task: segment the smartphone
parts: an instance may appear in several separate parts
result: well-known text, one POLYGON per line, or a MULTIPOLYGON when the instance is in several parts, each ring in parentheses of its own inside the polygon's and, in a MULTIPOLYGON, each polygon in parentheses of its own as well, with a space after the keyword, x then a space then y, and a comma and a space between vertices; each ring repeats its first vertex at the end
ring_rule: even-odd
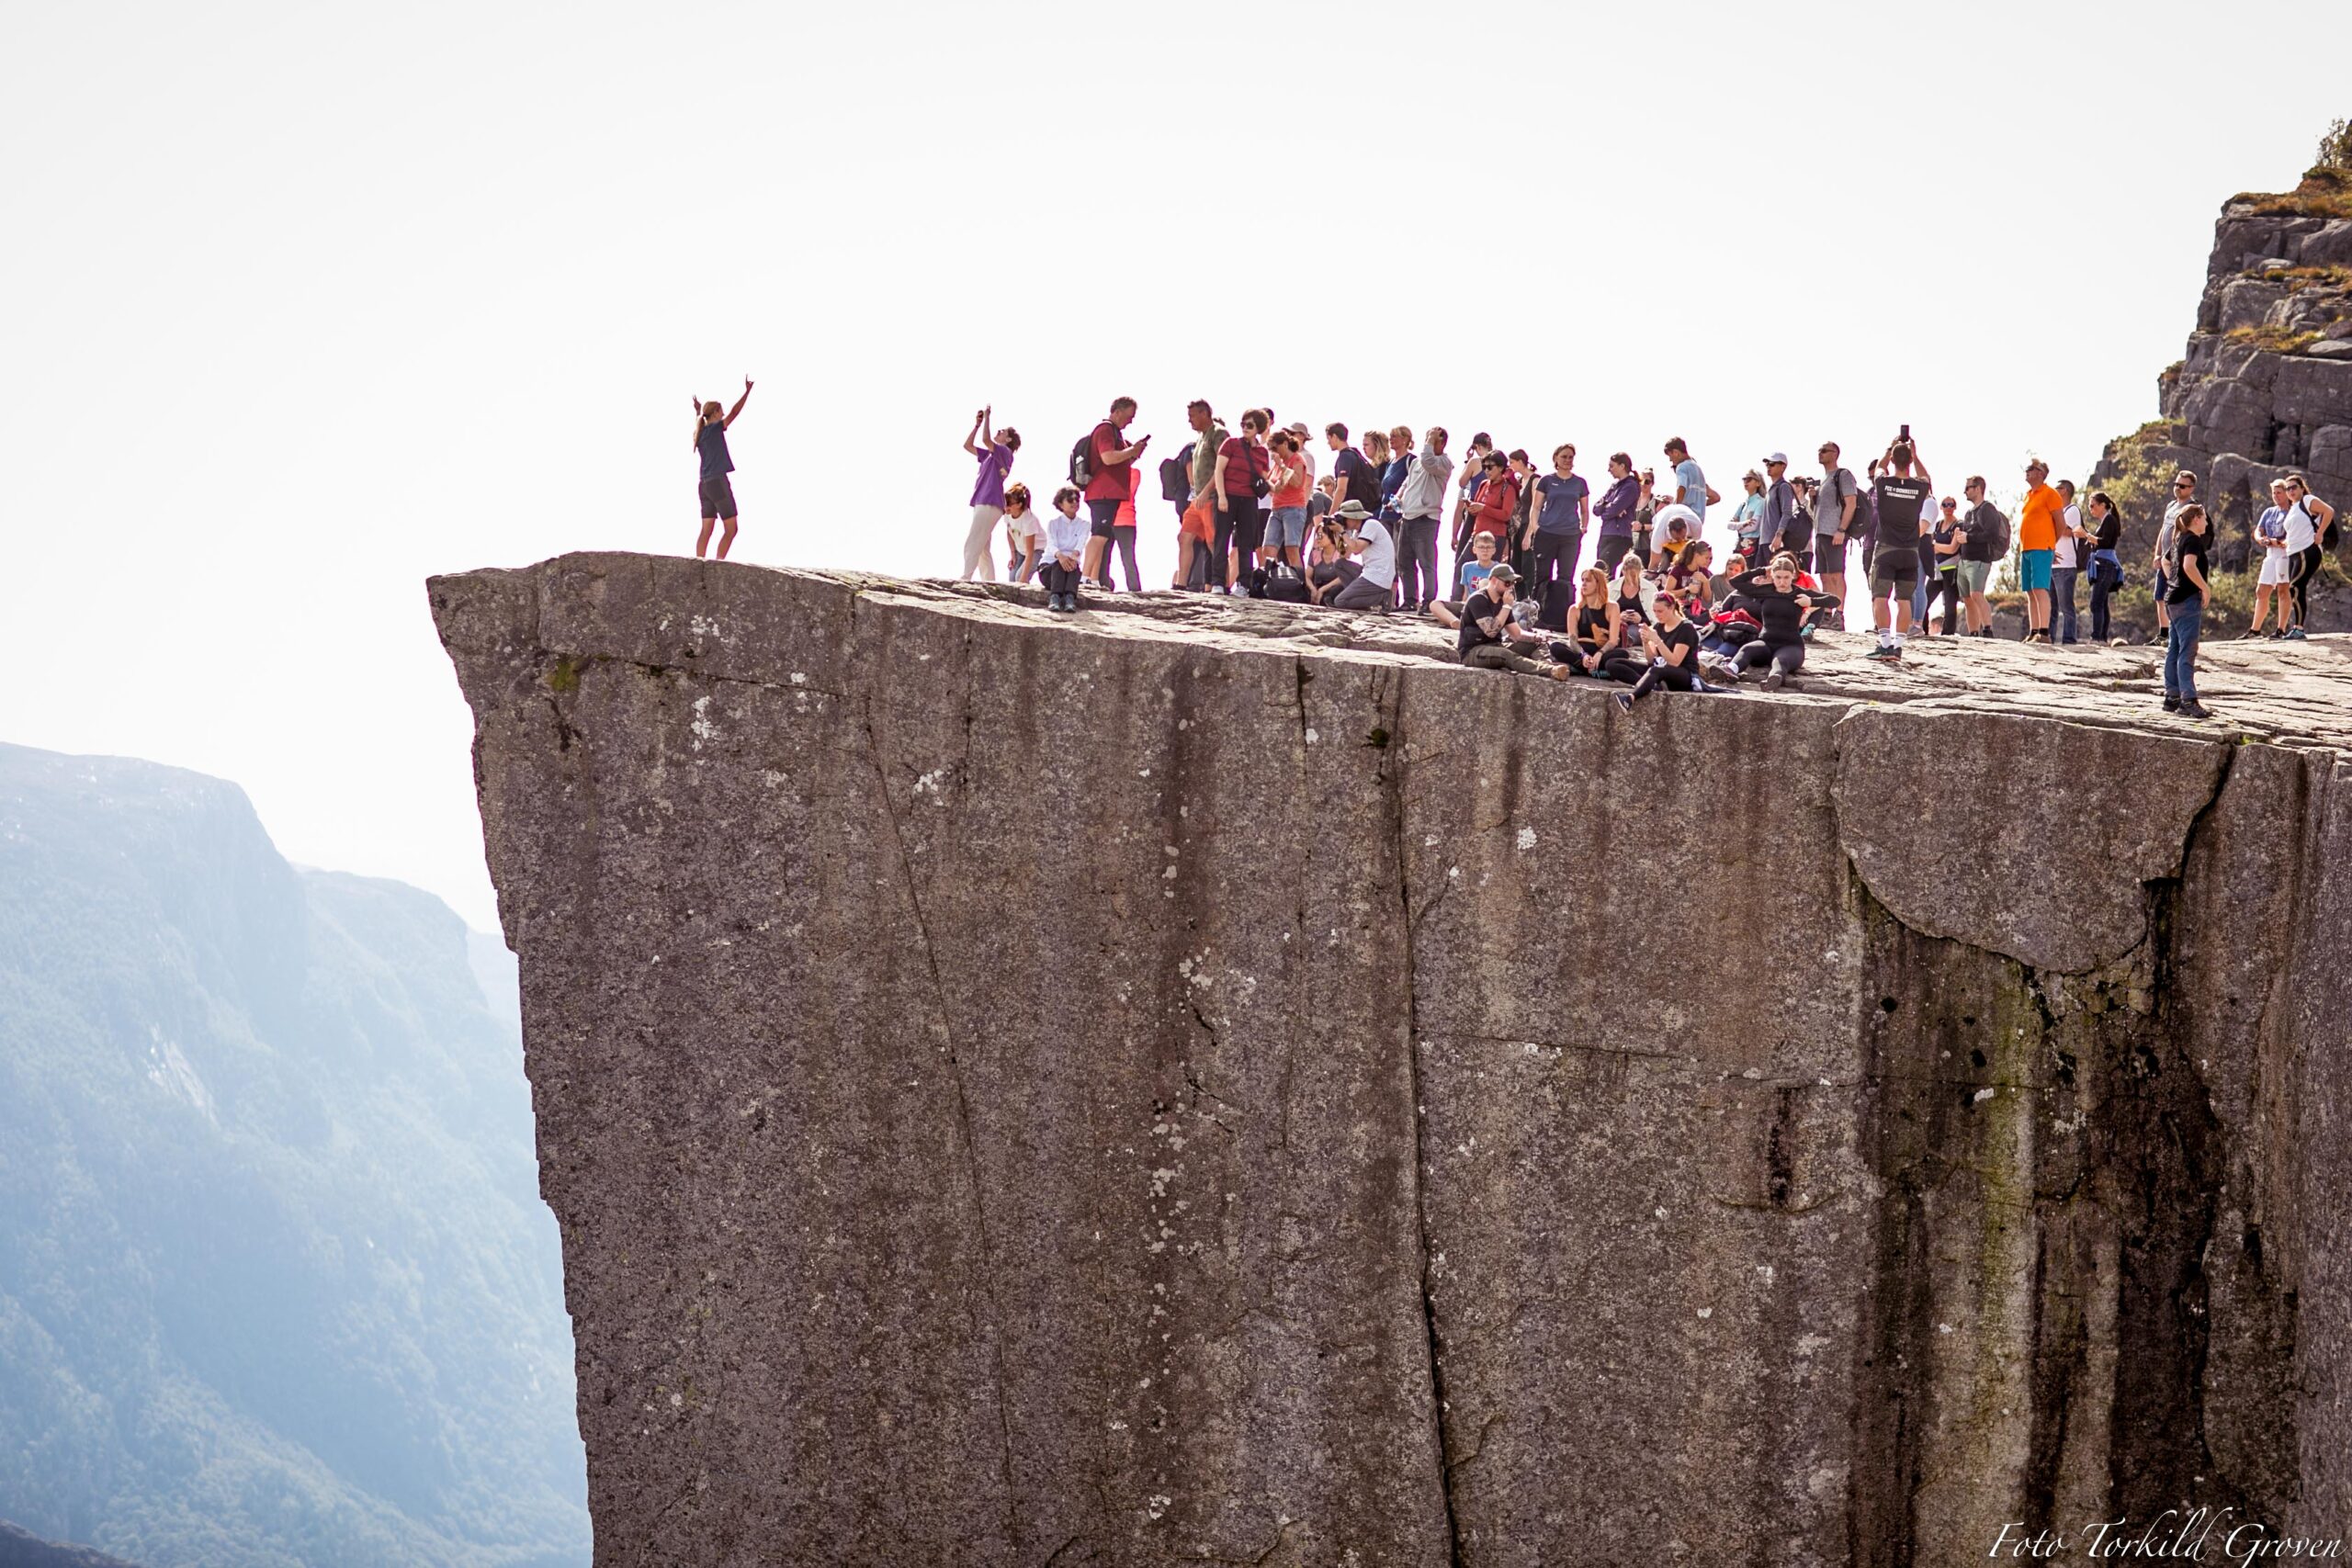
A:
POLYGON ((1906 423, 1901 425, 1900 439, 1907 444, 1911 439, 1910 426, 1906 423))

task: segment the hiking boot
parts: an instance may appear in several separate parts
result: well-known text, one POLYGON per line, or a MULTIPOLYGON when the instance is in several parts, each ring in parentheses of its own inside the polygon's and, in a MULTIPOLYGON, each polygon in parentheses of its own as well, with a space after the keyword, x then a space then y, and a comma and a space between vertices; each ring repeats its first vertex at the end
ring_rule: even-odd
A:
POLYGON ((2190 699, 2182 701, 2177 710, 2181 716, 2193 720, 2200 720, 2211 717, 2211 712, 2194 700, 2190 699))
POLYGON ((2166 692, 2163 699, 2163 707, 2165 712, 2177 712, 2181 705, 2181 700, 2177 694, 2166 692))

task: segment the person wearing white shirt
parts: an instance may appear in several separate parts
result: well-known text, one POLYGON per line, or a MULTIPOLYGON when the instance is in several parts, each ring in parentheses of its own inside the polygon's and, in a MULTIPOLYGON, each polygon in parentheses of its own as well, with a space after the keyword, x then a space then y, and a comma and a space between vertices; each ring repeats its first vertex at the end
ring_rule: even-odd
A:
POLYGON ((2291 623, 2285 636, 2293 640, 2305 638, 2308 584, 2317 573, 2324 554, 2320 538, 2335 515, 2333 506, 2311 494, 2304 475, 2293 472, 2288 476, 2290 503, 2285 522, 2286 533, 2285 548, 2289 558, 2291 623))
POLYGON ((1349 501, 1335 509, 1332 515, 1355 531, 1347 543, 1360 568, 1360 574, 1331 601, 1335 607, 1354 610, 1382 610, 1392 604, 1396 570, 1396 552, 1394 539, 1385 526, 1358 502, 1349 501))
POLYGON ((2075 593, 2087 537, 2082 510, 2076 502, 2077 489, 2072 480, 2061 479, 2055 486, 2064 502, 2055 540, 2052 573, 2052 635, 2059 644, 2076 644, 2078 626, 2075 593))
POLYGON ((1048 610, 1074 613, 1080 608, 1077 595, 1084 556, 1091 532, 1091 522, 1079 514, 1080 491, 1066 484, 1055 496, 1055 512, 1046 521, 1046 556, 1040 576, 1048 591, 1048 610))

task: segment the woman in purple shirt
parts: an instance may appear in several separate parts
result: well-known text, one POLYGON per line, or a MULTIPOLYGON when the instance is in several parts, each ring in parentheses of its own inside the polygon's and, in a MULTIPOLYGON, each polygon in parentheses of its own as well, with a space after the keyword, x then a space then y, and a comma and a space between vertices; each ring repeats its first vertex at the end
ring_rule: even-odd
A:
POLYGON ((1643 491, 1641 481, 1634 477, 1630 455, 1621 452, 1612 455, 1608 464, 1611 483, 1600 499, 1592 504, 1593 514, 1600 520, 1596 546, 1596 561, 1612 575, 1633 545, 1634 520, 1643 491))
POLYGON ((986 407, 977 412, 974 425, 965 443, 965 450, 978 459, 979 470, 971 499, 973 513, 964 553, 963 580, 978 577, 992 581, 997 579, 991 550, 994 528, 1004 512, 1004 485, 1021 440, 1017 432, 1010 427, 992 434, 989 426, 992 409, 986 407))

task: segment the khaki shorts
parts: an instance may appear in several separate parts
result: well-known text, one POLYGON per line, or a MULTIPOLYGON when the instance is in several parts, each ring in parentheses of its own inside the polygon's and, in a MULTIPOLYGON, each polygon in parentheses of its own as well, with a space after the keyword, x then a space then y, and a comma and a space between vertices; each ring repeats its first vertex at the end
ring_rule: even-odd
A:
POLYGON ((1964 595, 1981 595, 1984 591, 1992 571, 1993 562, 1962 560, 1959 571, 1961 589, 1964 595))

